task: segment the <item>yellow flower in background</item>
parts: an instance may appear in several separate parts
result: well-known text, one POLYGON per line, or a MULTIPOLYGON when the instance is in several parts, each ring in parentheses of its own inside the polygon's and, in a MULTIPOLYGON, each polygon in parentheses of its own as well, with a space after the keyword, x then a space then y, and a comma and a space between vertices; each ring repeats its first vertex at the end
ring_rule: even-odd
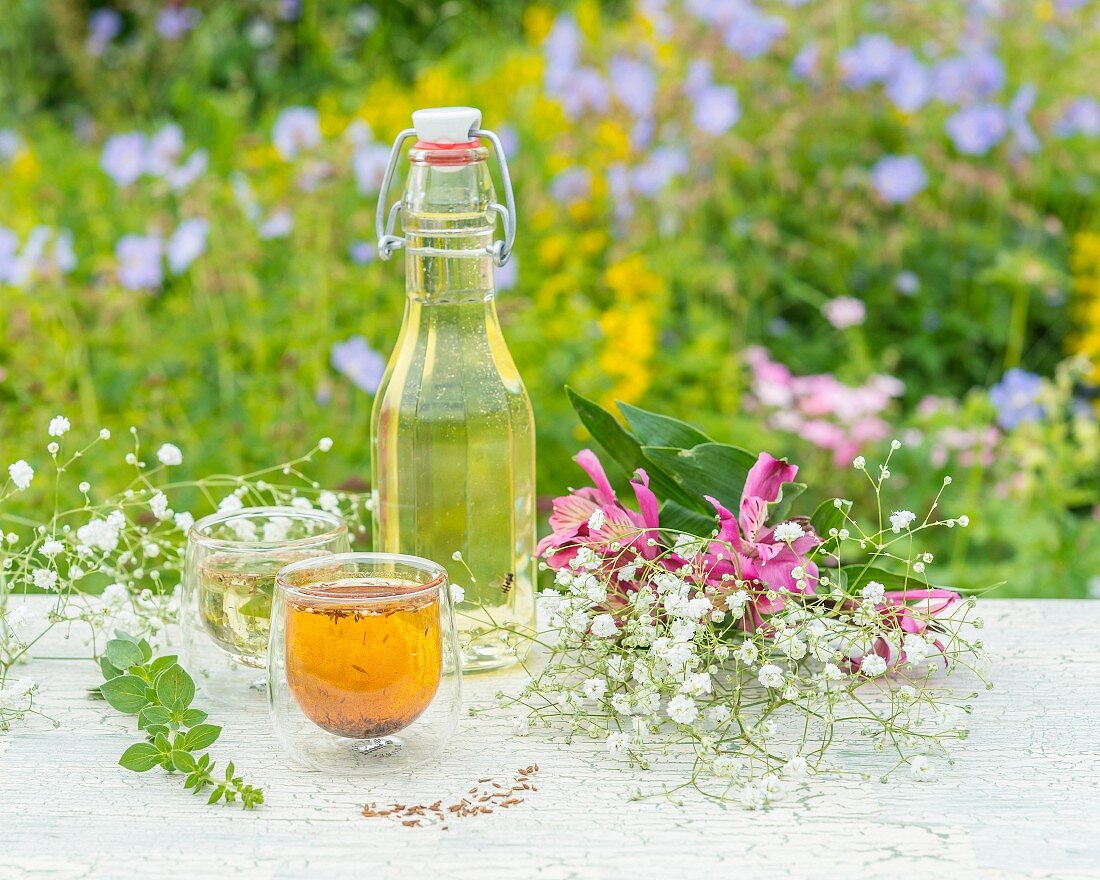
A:
POLYGON ((336 99, 331 95, 322 95, 318 102, 318 108, 319 125, 323 136, 329 138, 337 136, 345 130, 351 118, 340 111, 336 99))
POLYGON ((24 146, 19 149, 11 159, 11 171, 16 178, 29 182, 35 181, 39 177, 40 166, 38 161, 31 149, 24 146))
POLYGON ((664 280, 652 271, 642 256, 635 254, 613 263, 605 270, 603 280, 613 295, 615 301, 598 320, 605 342, 598 356, 598 366, 601 372, 613 381, 604 401, 609 404, 618 399, 628 403, 640 400, 652 383, 654 358, 657 350, 659 309, 667 289, 664 280))
POLYGON ((1082 232, 1074 237, 1070 262, 1073 275, 1074 300, 1072 305, 1076 331, 1069 339, 1070 352, 1087 357, 1092 365, 1090 380, 1100 383, 1100 233, 1082 232))
POLYGON ((601 12, 599 3, 594 0, 581 0, 577 7, 575 12, 577 24, 587 41, 593 45, 599 45, 601 34, 601 12))
POLYGON ((604 152, 604 157, 609 161, 622 161, 628 159, 631 153, 631 146, 629 134, 619 122, 611 120, 605 120, 598 125, 595 132, 595 144, 604 152))
POLYGON ((539 5, 532 5, 524 12, 522 21, 524 32, 529 41, 536 45, 541 44, 549 34, 555 19, 555 13, 550 7, 539 5))

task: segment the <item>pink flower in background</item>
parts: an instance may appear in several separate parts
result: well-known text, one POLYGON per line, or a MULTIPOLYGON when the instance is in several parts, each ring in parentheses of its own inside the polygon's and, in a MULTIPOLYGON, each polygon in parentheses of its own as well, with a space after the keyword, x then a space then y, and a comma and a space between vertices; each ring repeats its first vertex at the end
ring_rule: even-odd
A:
POLYGON ((848 296, 841 296, 833 299, 825 303, 821 308, 823 314, 829 322, 837 329, 844 329, 854 326, 862 325, 866 319, 866 308, 863 302, 856 298, 848 296))
POLYGON ((880 416, 904 391, 904 384, 894 376, 872 375, 861 386, 848 386, 829 374, 793 375, 785 365, 773 361, 765 349, 753 346, 744 353, 752 374, 750 406, 763 411, 771 428, 795 434, 820 448, 832 451, 834 464, 847 466, 864 446, 893 436, 891 425, 880 416))

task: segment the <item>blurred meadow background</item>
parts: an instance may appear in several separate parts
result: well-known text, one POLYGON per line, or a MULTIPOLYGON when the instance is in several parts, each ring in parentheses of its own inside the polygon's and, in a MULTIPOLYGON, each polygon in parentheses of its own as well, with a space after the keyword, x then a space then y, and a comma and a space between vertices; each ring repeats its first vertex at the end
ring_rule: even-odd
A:
MULTIPOLYGON (((904 441, 891 466, 898 506, 928 505, 951 473, 950 514, 969 513, 971 528, 943 532, 940 576, 971 590, 1007 580, 1002 596, 1100 596, 1100 3, 1080 0, 634 0, 528 3, 505 0, 234 0, 5 0, 0 35, 0 464, 43 454, 48 422, 63 413, 88 437, 103 426, 180 446, 187 475, 244 471, 296 456, 326 434, 336 441, 317 474, 327 485, 367 488, 371 397, 396 338, 403 309, 403 262, 376 260, 372 214, 390 143, 419 106, 477 105, 508 150, 520 213, 516 257, 497 277, 504 332, 536 406, 542 496, 582 480, 570 457, 585 440, 562 389, 566 383, 608 405, 619 399, 695 422, 717 439, 792 458, 817 499, 868 494, 853 457, 881 460, 893 437, 904 441)), ((93 485, 128 481, 125 444, 82 465, 93 485)), ((21 496, 21 505, 39 502, 46 483, 21 496)))

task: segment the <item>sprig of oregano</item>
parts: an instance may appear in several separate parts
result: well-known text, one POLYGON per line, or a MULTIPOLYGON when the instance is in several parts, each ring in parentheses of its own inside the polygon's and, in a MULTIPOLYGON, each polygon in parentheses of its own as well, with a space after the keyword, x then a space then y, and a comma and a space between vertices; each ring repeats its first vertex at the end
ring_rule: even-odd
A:
POLYGON ((150 643, 118 630, 108 643, 98 661, 105 680, 97 691, 116 711, 138 716, 138 726, 146 735, 145 741, 132 744, 121 756, 119 764, 129 770, 143 773, 159 765, 170 773, 185 773, 184 787, 196 793, 213 786, 207 803, 234 802, 239 798, 245 810, 263 804, 263 790, 246 784, 235 773, 233 762, 228 763, 223 776, 214 774, 215 764, 205 750, 217 740, 223 728, 207 722, 207 713, 191 706, 195 693, 194 680, 179 664, 174 654, 153 658, 150 643))

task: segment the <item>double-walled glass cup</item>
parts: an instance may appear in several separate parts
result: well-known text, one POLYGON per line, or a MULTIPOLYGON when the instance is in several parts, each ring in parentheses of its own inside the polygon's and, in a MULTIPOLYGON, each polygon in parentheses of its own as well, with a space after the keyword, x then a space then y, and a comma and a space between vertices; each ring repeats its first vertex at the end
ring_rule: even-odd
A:
POLYGON ((339 516, 317 509, 289 507, 252 507, 212 514, 194 523, 189 531, 181 610, 181 660, 209 697, 232 706, 248 700, 262 701, 266 686, 267 648, 273 591, 277 572, 291 563, 349 551, 348 527, 339 516))
POLYGON ((438 756, 458 724, 461 707, 461 674, 453 607, 445 568, 425 559, 395 554, 349 553, 293 563, 278 573, 273 600, 268 659, 270 712, 276 735, 292 758, 311 769, 367 774, 411 767, 438 756))

